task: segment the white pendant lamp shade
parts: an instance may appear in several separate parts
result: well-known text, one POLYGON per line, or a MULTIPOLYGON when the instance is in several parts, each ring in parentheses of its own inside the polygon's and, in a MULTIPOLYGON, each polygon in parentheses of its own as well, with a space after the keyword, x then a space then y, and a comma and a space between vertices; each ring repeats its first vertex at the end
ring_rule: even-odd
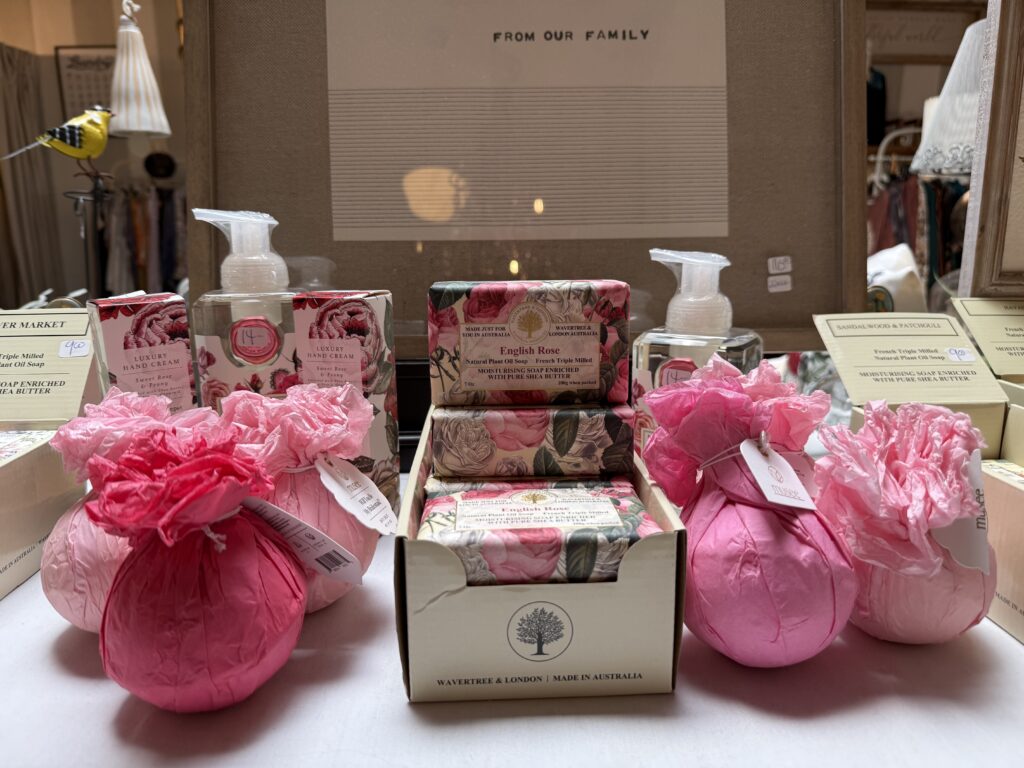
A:
POLYGON ((116 136, 141 135, 151 137, 166 137, 171 135, 171 130, 162 102, 159 89, 146 49, 142 34, 135 20, 128 14, 139 7, 131 3, 125 3, 125 15, 121 15, 117 39, 117 49, 113 75, 111 102, 112 117, 110 121, 109 134, 116 136))
POLYGON ((965 33, 941 92, 924 125, 921 143, 911 163, 911 171, 922 176, 967 176, 971 173, 979 105, 980 82, 986 30, 986 19, 970 24, 965 33))

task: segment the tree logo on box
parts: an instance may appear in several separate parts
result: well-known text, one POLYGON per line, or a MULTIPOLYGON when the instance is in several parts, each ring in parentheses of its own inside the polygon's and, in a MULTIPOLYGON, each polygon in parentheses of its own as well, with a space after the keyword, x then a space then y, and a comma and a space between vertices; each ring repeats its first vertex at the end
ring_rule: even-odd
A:
POLYGON ((529 661, 548 661, 558 657, 569 647, 573 636, 573 627, 570 617, 562 608, 552 603, 544 602, 534 602, 523 606, 514 613, 509 622, 507 630, 508 640, 511 648, 520 657, 529 661))
POLYGON ((517 306, 510 314, 507 323, 509 333, 518 341, 524 343, 533 343, 542 341, 548 336, 552 320, 550 314, 544 306, 537 302, 525 301, 517 306))

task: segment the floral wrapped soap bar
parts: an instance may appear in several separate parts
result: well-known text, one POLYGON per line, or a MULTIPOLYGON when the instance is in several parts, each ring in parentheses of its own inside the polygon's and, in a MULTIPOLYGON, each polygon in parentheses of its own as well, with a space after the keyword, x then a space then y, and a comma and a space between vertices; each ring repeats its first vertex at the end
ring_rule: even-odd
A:
POLYGON ((483 405, 528 405, 590 403, 620 404, 628 401, 629 365, 629 284, 613 280, 571 281, 441 282, 430 287, 428 305, 428 347, 433 403, 438 404, 483 405))
POLYGON ((583 582, 612 581, 617 577, 619 565, 628 548, 642 538, 662 529, 647 513, 629 482, 601 481, 586 483, 576 488, 555 487, 563 483, 536 480, 458 492, 427 498, 418 539, 438 542, 452 550, 464 564, 469 585, 583 582))
POLYGON ((440 477, 524 477, 603 476, 630 474, 633 468, 633 410, 626 405, 609 408, 550 407, 544 408, 438 408, 433 411, 431 433, 434 474, 440 477))

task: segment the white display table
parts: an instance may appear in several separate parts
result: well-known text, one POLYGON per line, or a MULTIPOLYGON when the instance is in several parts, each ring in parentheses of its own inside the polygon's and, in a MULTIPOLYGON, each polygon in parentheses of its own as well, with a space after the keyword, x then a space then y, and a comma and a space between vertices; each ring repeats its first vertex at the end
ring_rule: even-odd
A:
POLYGON ((95 636, 70 627, 45 601, 37 574, 0 603, 0 702, 0 766, 133 766, 156 764, 267 766, 503 766, 530 767, 772 765, 1020 766, 1020 734, 1024 719, 1024 647, 988 620, 957 641, 941 647, 907 647, 875 641, 851 627, 822 655, 793 669, 747 670, 716 654, 687 632, 683 642, 677 692, 673 695, 409 705, 403 688, 395 633, 392 594, 392 541, 384 540, 361 589, 307 620, 297 649, 284 669, 249 700, 225 711, 188 717, 162 712, 134 698, 103 675, 95 636))

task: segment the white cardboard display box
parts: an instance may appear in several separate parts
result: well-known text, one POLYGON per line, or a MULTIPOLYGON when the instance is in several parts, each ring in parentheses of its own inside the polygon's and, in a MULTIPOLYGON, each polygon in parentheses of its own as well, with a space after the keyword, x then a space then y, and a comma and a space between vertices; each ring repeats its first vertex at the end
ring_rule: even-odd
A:
POLYGON ((430 415, 428 415, 401 507, 395 551, 396 615, 402 666, 408 696, 412 702, 609 695, 673 692, 683 617, 682 607, 686 533, 672 505, 650 480, 640 462, 634 472, 634 485, 650 516, 660 523, 664 531, 634 543, 623 557, 616 582, 467 586, 465 567, 455 554, 437 542, 416 540, 424 502, 424 484, 430 473, 430 415), (542 658, 521 645, 514 632, 519 619, 539 609, 557 618, 561 636, 542 658))

